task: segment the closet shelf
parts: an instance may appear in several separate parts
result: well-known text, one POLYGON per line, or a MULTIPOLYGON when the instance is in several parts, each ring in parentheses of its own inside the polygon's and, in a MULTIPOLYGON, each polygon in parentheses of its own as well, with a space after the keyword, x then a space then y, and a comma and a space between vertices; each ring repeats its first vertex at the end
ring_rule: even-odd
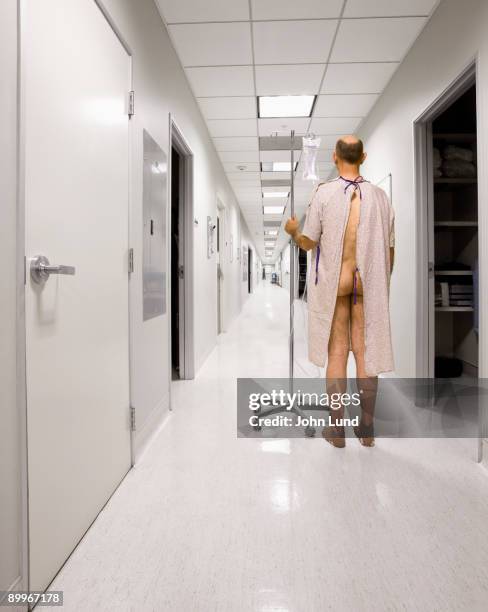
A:
POLYGON ((469 306, 442 306, 434 308, 436 311, 445 312, 473 312, 473 307, 469 306))
POLYGON ((450 227, 457 228, 474 227, 478 227, 478 221, 437 221, 434 223, 435 227, 450 227))
POLYGON ((468 276, 472 276, 473 272, 470 270, 435 270, 435 276, 460 276, 464 275, 468 276))
POLYGON ((456 184, 460 185, 471 184, 477 184, 477 178, 453 178, 443 177, 434 178, 434 184, 448 184, 452 185, 456 184))
POLYGON ((433 134, 433 140, 444 140, 452 142, 471 142, 476 141, 476 133, 437 133, 433 134))

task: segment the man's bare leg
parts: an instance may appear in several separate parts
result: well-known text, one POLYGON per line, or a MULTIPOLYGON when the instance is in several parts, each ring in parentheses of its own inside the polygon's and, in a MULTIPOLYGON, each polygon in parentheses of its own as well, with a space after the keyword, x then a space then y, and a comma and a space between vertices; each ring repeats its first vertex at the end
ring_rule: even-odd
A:
MULTIPOLYGON (((348 294, 343 296, 337 296, 328 347, 328 360, 326 372, 326 389, 329 396, 333 393, 345 393, 347 389, 347 364, 349 349, 350 303, 350 298, 348 294)), ((331 410, 331 418, 332 426, 324 428, 322 433, 324 438, 333 445, 341 448, 345 446, 344 430, 342 425, 336 425, 338 419, 342 419, 344 415, 344 410, 342 406, 336 410, 331 410)))
POLYGON ((363 296, 358 294, 355 305, 351 295, 351 344, 356 363, 357 376, 356 380, 358 389, 361 395, 361 422, 359 428, 356 428, 356 433, 364 446, 374 446, 374 431, 373 426, 375 405, 376 401, 378 378, 367 376, 365 366, 364 316, 363 301, 363 296))

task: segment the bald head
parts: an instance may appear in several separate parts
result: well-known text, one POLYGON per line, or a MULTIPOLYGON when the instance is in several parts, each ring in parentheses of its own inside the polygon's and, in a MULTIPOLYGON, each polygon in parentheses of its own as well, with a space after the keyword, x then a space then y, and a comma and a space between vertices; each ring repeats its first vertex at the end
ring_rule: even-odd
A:
POLYGON ((335 154, 338 160, 353 165, 359 165, 363 162, 364 158, 363 142, 360 139, 353 135, 348 135, 340 138, 337 142, 335 148, 335 154))

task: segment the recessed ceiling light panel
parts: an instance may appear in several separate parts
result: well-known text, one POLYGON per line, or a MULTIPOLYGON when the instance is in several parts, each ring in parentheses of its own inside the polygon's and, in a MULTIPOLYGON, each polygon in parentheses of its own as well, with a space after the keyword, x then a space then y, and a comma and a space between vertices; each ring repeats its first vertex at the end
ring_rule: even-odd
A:
MULTIPOLYGON (((261 172, 290 172, 291 162, 261 162, 261 172)), ((296 170, 299 161, 295 161, 294 166, 294 170, 296 170)))
POLYGON ((283 214, 285 208, 284 204, 280 206, 263 206, 263 212, 265 215, 270 214, 283 214))
POLYGON ((263 197, 266 198, 287 198, 289 194, 289 192, 285 191, 271 191, 267 192, 263 192, 263 197))
POLYGON ((309 117, 311 116, 316 96, 312 95, 298 95, 294 96, 259 96, 258 100, 259 118, 265 118, 294 117, 309 117))

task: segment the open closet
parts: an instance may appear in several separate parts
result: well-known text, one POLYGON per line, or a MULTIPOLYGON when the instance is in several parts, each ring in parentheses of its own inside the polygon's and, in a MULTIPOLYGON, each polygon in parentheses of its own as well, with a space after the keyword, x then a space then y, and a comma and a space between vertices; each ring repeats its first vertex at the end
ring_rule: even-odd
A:
POLYGON ((433 261, 430 266, 434 276, 434 337, 433 348, 435 352, 434 369, 436 377, 478 376, 478 206, 476 152, 476 89, 474 84, 431 122, 431 170, 433 199, 429 218, 433 226, 433 253, 433 261))

